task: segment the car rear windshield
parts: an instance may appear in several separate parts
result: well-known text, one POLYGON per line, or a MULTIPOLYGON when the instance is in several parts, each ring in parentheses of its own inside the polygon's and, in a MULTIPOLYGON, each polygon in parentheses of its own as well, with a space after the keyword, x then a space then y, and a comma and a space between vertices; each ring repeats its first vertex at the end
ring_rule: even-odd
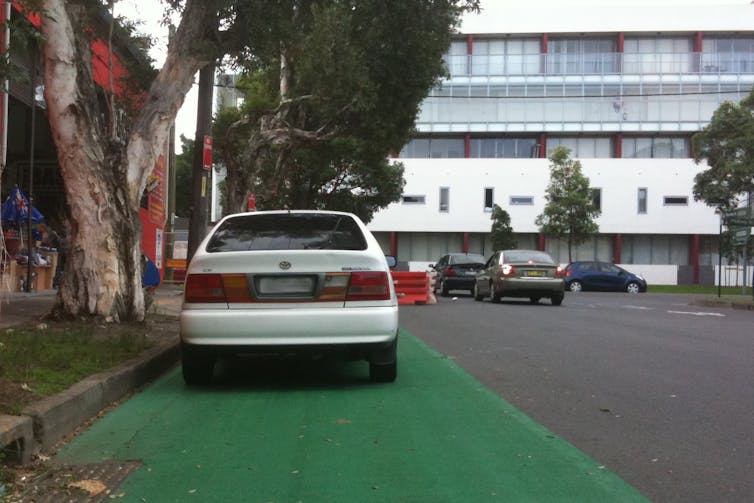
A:
POLYGON ((461 255, 452 255, 450 261, 451 264, 459 264, 480 263, 484 264, 486 260, 483 256, 474 254, 465 254, 461 255))
POLYGON ((553 264, 554 262, 552 258, 547 253, 536 251, 509 251, 504 253, 504 261, 509 263, 522 262, 527 262, 531 261, 535 263, 553 264))
POLYGON ((361 229, 352 217, 344 215, 305 213, 286 213, 288 214, 246 215, 228 218, 216 230, 209 241, 206 250, 210 252, 231 252, 235 251, 309 249, 352 250, 363 250, 368 247, 361 229))

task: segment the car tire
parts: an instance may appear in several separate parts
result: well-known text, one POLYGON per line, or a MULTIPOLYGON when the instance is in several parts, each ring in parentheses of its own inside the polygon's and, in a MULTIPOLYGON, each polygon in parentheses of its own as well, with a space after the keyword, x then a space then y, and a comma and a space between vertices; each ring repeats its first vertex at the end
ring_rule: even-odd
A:
POLYGON ((494 283, 490 283, 490 298, 491 302, 495 303, 499 303, 501 300, 501 295, 495 288, 494 283))
POLYGON ((583 286, 581 282, 579 281, 574 280, 569 283, 568 287, 569 291, 574 292, 579 292, 583 291, 583 286))
POLYGON ((183 343, 181 346, 182 372, 185 384, 190 386, 197 385, 206 385, 210 383, 212 378, 216 357, 204 351, 199 350, 183 343))
POLYGON ((562 303, 564 299, 564 294, 561 293, 561 294, 551 297, 551 301, 552 305, 556 306, 560 306, 562 303))
POLYGON ((441 296, 445 297, 449 295, 449 290, 448 290, 446 282, 444 280, 440 280, 439 288, 441 296))
POLYGON ((626 292, 631 293, 639 293, 640 291, 640 285, 637 283, 632 281, 627 284, 626 288, 626 292))
POLYGON ((370 362, 369 367, 370 380, 373 382, 392 382, 396 380, 397 374, 397 358, 395 361, 385 364, 378 364, 370 362))
POLYGON ((530 297, 530 299, 529 299, 531 304, 537 304, 539 302, 540 298, 541 297, 530 297))
POLYGON ((472 291, 472 295, 473 295, 475 301, 481 301, 483 300, 483 296, 479 293, 478 286, 476 283, 472 291))

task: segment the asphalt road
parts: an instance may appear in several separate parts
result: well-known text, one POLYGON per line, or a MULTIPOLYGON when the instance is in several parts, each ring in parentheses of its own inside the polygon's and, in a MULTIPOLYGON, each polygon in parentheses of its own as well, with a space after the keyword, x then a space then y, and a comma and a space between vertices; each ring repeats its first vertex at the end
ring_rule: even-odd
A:
POLYGON ((568 293, 562 307, 552 306, 544 299, 537 306, 518 300, 496 304, 475 301, 470 297, 441 298, 435 306, 401 306, 401 326, 449 357, 499 395, 531 417, 605 465, 655 502, 754 502, 754 316, 753 312, 690 306, 688 297, 658 294, 568 293))

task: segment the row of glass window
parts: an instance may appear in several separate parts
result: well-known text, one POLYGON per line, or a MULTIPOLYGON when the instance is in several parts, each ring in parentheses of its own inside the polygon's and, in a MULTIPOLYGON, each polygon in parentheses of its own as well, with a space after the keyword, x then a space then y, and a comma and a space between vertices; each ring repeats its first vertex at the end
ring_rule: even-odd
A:
POLYGON ((712 73, 723 72, 742 73, 754 71, 754 38, 750 35, 745 37, 705 37, 702 43, 702 53, 693 53, 694 44, 691 36, 669 37, 625 37, 622 52, 617 52, 618 44, 616 37, 550 38, 545 55, 541 51, 542 40, 534 37, 513 39, 477 39, 472 42, 472 54, 468 54, 468 42, 464 40, 455 40, 444 57, 451 76, 476 75, 554 74, 653 73, 688 73, 695 72, 712 73))
MULTIPOLYGON (((622 137, 622 158, 691 158, 689 138, 681 136, 663 136, 633 137, 622 137)), ((471 138, 470 144, 469 158, 538 158, 540 145, 535 137, 506 137, 504 138, 471 138)), ((413 139, 400 151, 399 158, 465 158, 465 138, 431 137, 413 139)), ((613 137, 547 137, 547 156, 558 146, 564 146, 570 149, 572 158, 614 158, 613 137)))
MULTIPOLYGON (((446 213, 450 211, 450 187, 439 187, 439 206, 438 211, 442 213, 446 213)), ((637 204, 636 208, 637 214, 647 214, 648 192, 647 188, 642 187, 637 189, 637 204)), ((494 187, 485 187, 483 193, 483 210, 486 212, 491 212, 495 203, 494 187)), ((527 206, 534 205, 534 196, 516 195, 511 195, 508 201, 508 206, 527 206)), ((688 196, 665 195, 663 198, 663 206, 688 206, 688 196)), ((422 205, 426 204, 426 196, 417 194, 403 195, 401 200, 402 204, 416 205, 422 205)), ((594 207, 601 211, 602 188, 591 188, 591 196, 594 207)))

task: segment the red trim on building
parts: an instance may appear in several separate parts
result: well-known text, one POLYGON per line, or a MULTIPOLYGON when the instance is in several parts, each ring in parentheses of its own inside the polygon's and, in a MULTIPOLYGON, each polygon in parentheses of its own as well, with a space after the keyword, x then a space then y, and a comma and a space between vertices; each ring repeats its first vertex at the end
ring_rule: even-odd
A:
POLYGON ((541 53, 543 54, 547 54, 548 50, 549 41, 549 37, 547 33, 543 33, 542 35, 541 42, 541 53))
POLYGON ((469 233, 464 231, 463 236, 463 240, 462 249, 463 253, 469 253, 469 233))
POLYGON ((547 136, 544 132, 539 134, 539 148, 538 157, 541 158, 546 158, 547 156, 547 136))
POLYGON ((702 52, 703 33, 700 31, 695 33, 694 38, 694 47, 693 51, 698 53, 702 52))
POLYGON ((544 234, 540 233, 539 235, 538 233, 537 246, 537 250, 540 251, 545 251, 545 249, 546 239, 544 234))
POLYGON ((616 158, 622 158, 622 134, 617 132, 614 136, 614 148, 613 157, 616 158))
POLYGON ((622 257, 622 234, 616 234, 614 238, 613 245, 613 262, 617 264, 621 263, 622 257))
POLYGON ((700 248, 700 242, 701 242, 699 234, 691 234, 690 239, 689 262, 693 269, 693 284, 697 285, 700 281, 700 266, 699 262, 700 248))
POLYGON ((624 51, 625 36, 623 32, 619 32, 618 34, 617 45, 617 52, 619 53, 623 53, 624 51))
POLYGON ((472 56, 473 52, 474 35, 469 34, 468 36, 467 34, 467 54, 472 56))
POLYGON ((541 39, 541 54, 546 56, 540 58, 540 72, 544 74, 547 70, 547 57, 549 42, 549 37, 547 33, 543 33, 541 39))
POLYGON ((464 156, 466 158, 470 158, 471 156, 471 134, 466 132, 465 137, 465 142, 464 149, 465 147, 464 156))
POLYGON ((390 233, 390 255, 396 258, 397 261, 398 249, 398 240, 397 233, 393 231, 393 232, 390 233))

